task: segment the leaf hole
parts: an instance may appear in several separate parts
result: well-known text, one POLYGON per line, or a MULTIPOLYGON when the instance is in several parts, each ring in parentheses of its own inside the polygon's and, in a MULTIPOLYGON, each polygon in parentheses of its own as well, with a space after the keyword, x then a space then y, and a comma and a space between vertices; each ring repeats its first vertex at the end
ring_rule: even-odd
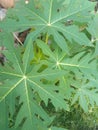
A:
POLYGON ((60 82, 59 80, 54 83, 56 84, 54 85, 59 86, 60 82))
POLYGON ((57 12, 60 12, 60 9, 58 7, 57 12))
POLYGON ((59 93, 59 90, 55 90, 56 93, 59 93))
POLYGON ((68 20, 65 22, 65 26, 68 26, 73 25, 73 20, 68 20))
POLYGON ((39 80, 44 84, 47 84, 48 83, 49 85, 49 81, 43 78, 44 79, 39 80))
POLYGON ((29 2, 29 0, 25 0, 25 4, 28 4, 29 2))
POLYGON ((5 58, 4 54, 0 53, 0 63, 3 67, 4 65, 5 60, 6 62, 6 56, 5 58))
POLYGON ((37 114, 35 114, 36 117, 42 121, 44 121, 44 119, 40 116, 37 114))

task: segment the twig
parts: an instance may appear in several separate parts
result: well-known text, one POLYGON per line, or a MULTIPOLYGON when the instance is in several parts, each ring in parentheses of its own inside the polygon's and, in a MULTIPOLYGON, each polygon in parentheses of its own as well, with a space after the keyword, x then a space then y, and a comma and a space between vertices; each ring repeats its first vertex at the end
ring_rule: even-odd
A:
POLYGON ((23 45, 23 44, 17 36, 15 32, 14 31, 13 35, 16 40, 22 45, 23 45))

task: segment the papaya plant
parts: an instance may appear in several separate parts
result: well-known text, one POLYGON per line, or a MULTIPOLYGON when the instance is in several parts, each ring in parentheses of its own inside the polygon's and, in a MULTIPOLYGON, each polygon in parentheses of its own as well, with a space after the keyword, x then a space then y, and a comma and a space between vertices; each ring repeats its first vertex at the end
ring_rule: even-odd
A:
POLYGON ((63 111, 70 112, 71 108, 75 105, 79 106, 84 113, 89 113, 90 110, 96 106, 98 106, 98 65, 98 28, 97 24, 98 20, 97 7, 97 3, 87 0, 30 0, 26 2, 23 0, 19 0, 16 4, 14 8, 7 10, 6 16, 0 23, 0 47, 4 47, 6 49, 0 50, 5 59, 3 64, 0 65, 0 129, 5 130, 65 130, 69 129, 69 126, 67 127, 60 126, 55 124, 56 115, 55 113, 59 111, 63 111), (17 35, 18 42, 16 46, 15 40, 16 33, 20 34, 24 32, 28 29, 28 33, 26 37, 24 37, 24 42, 20 42, 17 35))

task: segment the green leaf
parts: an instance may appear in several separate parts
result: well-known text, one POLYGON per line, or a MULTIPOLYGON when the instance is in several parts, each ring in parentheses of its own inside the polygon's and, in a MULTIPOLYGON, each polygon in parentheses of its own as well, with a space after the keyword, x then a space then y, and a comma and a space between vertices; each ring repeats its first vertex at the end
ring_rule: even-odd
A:
POLYGON ((42 32, 46 33, 45 32, 54 37, 54 39, 60 47, 60 48, 64 50, 68 53, 68 45, 65 39, 64 40, 65 36, 72 44, 72 40, 76 41, 77 43, 81 45, 92 46, 91 42, 90 41, 86 35, 82 32, 78 30, 80 29, 77 27, 77 25, 66 26, 66 22, 72 20, 74 25, 76 21, 80 21, 80 19, 83 19, 87 24, 89 20, 90 22, 91 16, 91 14, 89 13, 94 7, 95 3, 92 3, 88 1, 79 0, 81 1, 75 0, 76 1, 64 0, 66 1, 60 0, 55 0, 57 1, 51 0, 39 0, 39 4, 38 5, 37 1, 32 0, 28 2, 30 3, 26 5, 24 1, 22 1, 18 2, 16 8, 13 9, 8 11, 8 14, 6 20, 0 22, 0 28, 6 30, 13 32, 14 31, 20 31, 24 30, 28 28, 34 28, 35 31, 31 32, 32 33, 28 35, 29 38, 32 34, 32 38, 34 41, 34 37, 38 37, 42 32))
POLYGON ((96 88, 94 88, 94 83, 91 81, 88 82, 90 83, 86 83, 84 84, 82 83, 81 87, 78 88, 76 92, 72 101, 72 106, 78 99, 79 101, 79 103, 81 107, 82 107, 85 112, 88 112, 88 107, 91 105, 93 108, 95 103, 98 104, 97 97, 98 99, 98 94, 97 93, 98 89, 96 88))
POLYGON ((68 130, 64 128, 62 128, 53 127, 48 130, 68 130))
POLYGON ((3 130, 7 128, 8 123, 8 119, 7 112, 6 102, 5 101, 1 103, 0 106, 0 118, 1 116, 0 121, 0 129, 4 129, 3 130), (5 123, 6 121, 6 125, 5 123), (1 111, 2 111, 2 112, 1 113, 1 111))
MULTIPOLYGON (((91 34, 93 39, 92 40, 93 40, 95 39, 93 38, 98 39, 98 25, 97 27, 98 19, 98 14, 96 14, 94 18, 90 23, 89 21, 89 25, 87 29, 90 33, 91 34)), ((93 42, 94 41, 92 41, 92 42, 93 42)))
POLYGON ((79 97, 79 103, 82 108, 83 108, 85 112, 88 112, 88 107, 87 102, 84 95, 82 93, 79 97))
MULTIPOLYGON (((76 123, 74 126, 74 119, 71 114, 80 104, 79 112, 81 112, 80 106, 86 114, 90 108, 94 108, 98 106, 98 51, 97 39, 98 35, 97 28, 98 15, 94 11, 95 6, 96 2, 91 2, 87 0, 31 0, 26 4, 24 0, 21 0, 15 3, 15 7, 7 10, 7 14, 5 18, 0 22, 0 56, 4 55, 5 56, 0 58, 0 64, 4 58, 4 66, 0 65, 0 128, 3 130, 34 130, 66 130, 65 126, 69 122, 70 124, 72 129, 78 129, 76 123), (20 32, 24 33, 25 29, 29 29, 26 39, 24 36, 24 43, 21 45, 15 43, 15 39, 13 33, 16 32, 18 33, 17 39, 21 36, 20 32), (72 119, 70 123, 68 119, 70 114, 72 119), (62 114, 64 114, 63 118, 57 119, 62 114), (64 122, 67 123, 62 126, 58 126, 64 122), (56 123, 58 124, 53 123, 57 118, 56 123), (59 119, 61 123, 59 125, 59 119), (2 51, 2 47, 4 48, 2 51)), ((76 114, 75 118, 77 118, 76 114)))
MULTIPOLYGON (((50 68, 46 68, 41 70, 42 64, 40 64, 37 66, 32 64, 31 61, 33 59, 34 55, 33 56, 32 42, 29 42, 24 49, 25 50, 23 54, 21 54, 21 49, 20 49, 17 51, 18 48, 14 48, 14 46, 10 51, 6 51, 5 55, 8 60, 8 61, 5 65, 5 67, 0 66, 0 84, 1 82, 0 89, 0 103, 2 103, 6 100, 11 99, 10 97, 12 97, 12 100, 15 100, 16 97, 20 96, 20 105, 21 103, 23 104, 15 120, 15 128, 22 126, 22 129, 25 130, 33 128, 41 130, 42 129, 44 129, 42 124, 44 124, 45 128, 47 128, 49 124, 50 122, 51 124, 51 119, 43 109, 40 105, 40 101, 43 100, 46 104, 47 105, 49 98, 51 101, 56 109, 63 109, 67 110, 69 109, 67 104, 62 94, 56 92, 57 88, 54 81, 59 79, 59 76, 63 76, 65 74, 64 72, 57 69, 58 70, 54 70, 50 68), (36 97, 35 94, 37 94, 38 95, 40 100, 39 101, 34 97, 36 97), (21 122, 24 121, 24 122, 22 125, 21 122)), ((10 107, 14 107, 12 103, 13 102, 7 102, 9 103, 8 106, 10 107)), ((6 125, 6 122, 3 123, 6 125)), ((2 109, 1 112, 3 112, 2 109)), ((2 116, 0 119, 1 120, 2 116)))
POLYGON ((32 41, 29 41, 29 42, 24 53, 23 58, 23 62, 24 70, 24 74, 28 73, 26 71, 26 70, 30 71, 30 67, 31 69, 30 64, 30 63, 33 58, 33 45, 32 41))

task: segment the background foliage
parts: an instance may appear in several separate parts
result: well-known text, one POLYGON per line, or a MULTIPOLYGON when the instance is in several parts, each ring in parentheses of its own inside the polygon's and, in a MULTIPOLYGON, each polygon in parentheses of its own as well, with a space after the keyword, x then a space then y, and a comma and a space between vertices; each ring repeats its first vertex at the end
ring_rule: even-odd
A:
POLYGON ((11 9, 8 9, 7 13, 6 18, 0 21, 0 46, 4 46, 6 48, 1 52, 6 58, 4 66, 0 65, 0 129, 5 130, 64 130, 68 129, 75 130, 84 130, 91 129, 96 130, 98 123, 98 107, 98 63, 98 25, 97 27, 98 19, 97 8, 97 3, 86 0, 30 0, 28 4, 25 4, 25 0, 21 0, 16 3, 15 7, 11 9), (17 32, 20 33, 25 32, 23 31, 28 30, 28 34, 23 43, 15 45, 15 39, 13 33, 17 32))

